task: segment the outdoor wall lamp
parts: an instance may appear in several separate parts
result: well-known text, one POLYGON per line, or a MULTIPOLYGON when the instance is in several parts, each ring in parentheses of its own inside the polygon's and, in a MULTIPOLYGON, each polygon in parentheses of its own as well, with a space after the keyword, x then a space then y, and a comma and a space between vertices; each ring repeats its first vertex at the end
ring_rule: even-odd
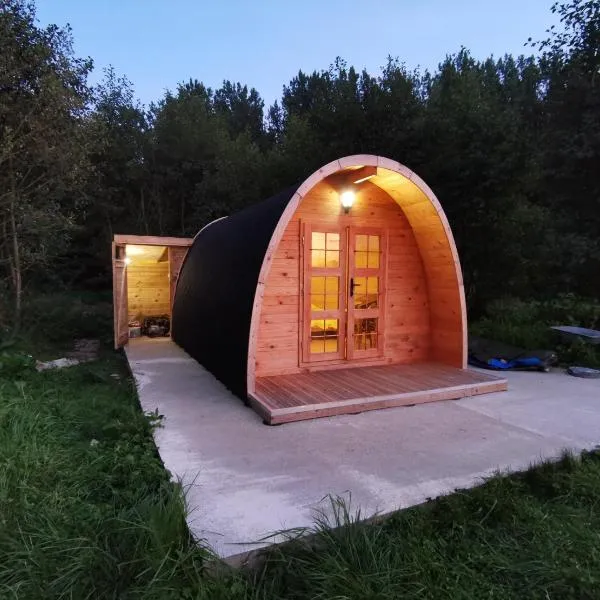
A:
POLYGON ((354 203, 355 199, 355 192, 352 190, 345 190, 340 193, 340 202, 343 208, 345 213, 348 214, 354 203))

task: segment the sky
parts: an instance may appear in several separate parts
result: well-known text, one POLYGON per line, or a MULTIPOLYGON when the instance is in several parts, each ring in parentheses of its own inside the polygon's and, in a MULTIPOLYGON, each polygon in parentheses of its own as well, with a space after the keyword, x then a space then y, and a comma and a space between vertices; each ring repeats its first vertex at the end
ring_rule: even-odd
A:
POLYGON ((283 87, 301 70, 307 72, 326 69, 339 56, 361 71, 364 67, 372 75, 377 75, 388 56, 397 57, 410 69, 417 67, 435 69, 447 54, 456 52, 464 45, 475 58, 531 52, 524 44, 528 38, 545 38, 545 30, 556 21, 550 10, 553 0, 297 0, 36 0, 39 25, 72 25, 76 56, 94 58, 95 69, 90 81, 96 84, 106 66, 112 65, 118 75, 125 75, 132 83, 137 97, 146 105, 161 98, 167 89, 174 90, 178 83, 194 78, 215 89, 226 79, 256 88, 268 105, 281 96, 283 87))

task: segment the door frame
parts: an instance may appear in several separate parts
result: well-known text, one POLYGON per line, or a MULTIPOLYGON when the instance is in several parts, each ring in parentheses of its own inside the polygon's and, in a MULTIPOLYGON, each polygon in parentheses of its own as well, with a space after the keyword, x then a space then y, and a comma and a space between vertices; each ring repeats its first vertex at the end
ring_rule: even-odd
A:
POLYGON ((128 301, 127 272, 127 266, 125 258, 126 245, 112 241, 112 268, 113 302, 114 344, 115 350, 128 343, 129 334, 127 309, 128 301))
POLYGON ((117 349, 127 344, 129 339, 128 317, 127 274, 127 264, 125 260, 126 245, 135 245, 162 246, 167 247, 169 262, 170 300, 172 310, 173 296, 181 266, 185 257, 182 258, 178 269, 172 273, 171 256, 171 247, 191 247, 194 238, 131 235, 115 234, 111 245, 112 253, 113 314, 114 336, 114 347, 117 349))
POLYGON ((300 284, 298 346, 299 367, 311 370, 318 370, 323 368, 348 367, 363 364, 382 364, 386 362, 384 354, 385 342, 385 316, 387 300, 388 252, 389 237, 387 228, 382 228, 354 225, 349 218, 341 217, 338 223, 319 221, 300 221, 300 284), (309 351, 310 337, 311 303, 307 292, 310 288, 310 277, 313 271, 311 267, 307 267, 310 254, 310 235, 313 230, 340 233, 340 260, 344 265, 340 267, 340 282, 339 303, 340 321, 340 347, 343 339, 343 352, 333 358, 319 359, 312 358, 309 351), (372 351, 361 351, 357 354, 349 350, 349 344, 353 341, 348 323, 350 319, 349 300, 349 289, 351 265, 351 239, 355 233, 380 234, 380 266, 378 270, 381 302, 377 313, 372 316, 380 319, 378 329, 377 348, 372 351))

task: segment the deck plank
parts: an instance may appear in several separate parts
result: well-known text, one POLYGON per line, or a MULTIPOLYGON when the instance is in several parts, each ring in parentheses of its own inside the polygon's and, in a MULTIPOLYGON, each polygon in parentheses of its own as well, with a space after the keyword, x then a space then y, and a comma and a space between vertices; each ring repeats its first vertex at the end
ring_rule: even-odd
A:
POLYGON ((253 404, 269 423, 273 424, 396 406, 457 398, 507 389, 507 381, 496 376, 472 370, 464 370, 435 363, 419 363, 407 365, 377 365, 286 375, 258 377, 256 381, 256 389, 252 397, 253 404))

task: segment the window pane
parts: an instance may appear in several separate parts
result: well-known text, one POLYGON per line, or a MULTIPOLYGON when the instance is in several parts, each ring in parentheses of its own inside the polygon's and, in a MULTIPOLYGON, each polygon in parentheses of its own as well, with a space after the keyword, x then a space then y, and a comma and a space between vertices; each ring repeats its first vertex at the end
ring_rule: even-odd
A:
POLYGON ((325 250, 325 233, 317 232, 312 231, 311 249, 318 249, 325 250))
POLYGON ((323 338, 325 334, 325 322, 322 318, 317 320, 311 320, 311 338, 316 339, 323 338))
POLYGON ((326 233, 326 250, 340 250, 340 235, 337 233, 326 233))
POLYGON ((366 301, 367 297, 366 290, 366 283, 367 279, 364 277, 355 277, 354 281, 353 304, 354 308, 362 309, 366 308, 366 301))
POLYGON ((377 235, 371 235, 369 236, 368 245, 368 250, 370 251, 374 251, 378 252, 379 250, 379 236, 377 235))
POLYGON ((311 294, 324 294, 326 290, 325 287, 325 282, 326 278, 323 276, 311 276, 311 294))
POLYGON ((364 350, 378 347, 377 346, 378 338, 377 330, 378 322, 378 318, 369 318, 365 319, 358 319, 355 321, 354 332, 354 348, 357 350, 364 350))
POLYGON ((357 350, 377 349, 377 336, 376 332, 371 334, 358 334, 354 336, 354 349, 357 350))
POLYGON ((329 352, 338 352, 339 344, 339 319, 320 320, 311 320, 311 331, 310 354, 329 352))
POLYGON ((368 251, 368 261, 367 267, 370 268, 379 268, 379 252, 368 251))
POLYGON ((339 290, 339 277, 326 277, 325 288, 325 292, 328 294, 338 294, 339 290))
POLYGON ((377 294, 378 292, 378 288, 379 278, 377 277, 369 277, 367 280, 367 292, 370 294, 377 294))
POLYGON ((310 346, 310 353, 312 354, 316 354, 323 353, 325 348, 325 340, 323 339, 311 339, 310 346))
POLYGON ((367 251, 368 249, 368 237, 370 236, 364 235, 356 235, 355 242, 355 250, 358 251, 367 251))
POLYGON ((338 319, 329 319, 325 321, 325 333, 326 337, 334 337, 338 335, 338 319))
POLYGON ((355 252, 355 267, 358 268, 366 268, 368 264, 367 257, 368 253, 366 252, 361 251, 359 252, 355 252))
POLYGON ((326 267, 333 268, 335 268, 339 267, 339 251, 332 251, 328 250, 326 253, 326 267))
POLYGON ((325 308, 325 296, 321 295, 311 295, 311 310, 315 311, 316 310, 324 310, 325 308))
POLYGON ((328 295, 324 298, 326 298, 325 303, 325 309, 328 310, 337 310, 339 306, 339 296, 337 295, 328 295))
POLYGON ((311 250, 311 263, 312 267, 325 267, 325 250, 311 250))
POLYGON ((373 333, 377 333, 377 318, 365 318, 361 319, 356 319, 354 325, 354 330, 355 334, 373 333))
POLYGON ((378 308, 378 291, 379 277, 369 277, 367 280, 367 304, 368 308, 378 308))
POLYGON ((325 352, 338 352, 338 338, 336 337, 334 338, 329 338, 325 339, 325 352))

